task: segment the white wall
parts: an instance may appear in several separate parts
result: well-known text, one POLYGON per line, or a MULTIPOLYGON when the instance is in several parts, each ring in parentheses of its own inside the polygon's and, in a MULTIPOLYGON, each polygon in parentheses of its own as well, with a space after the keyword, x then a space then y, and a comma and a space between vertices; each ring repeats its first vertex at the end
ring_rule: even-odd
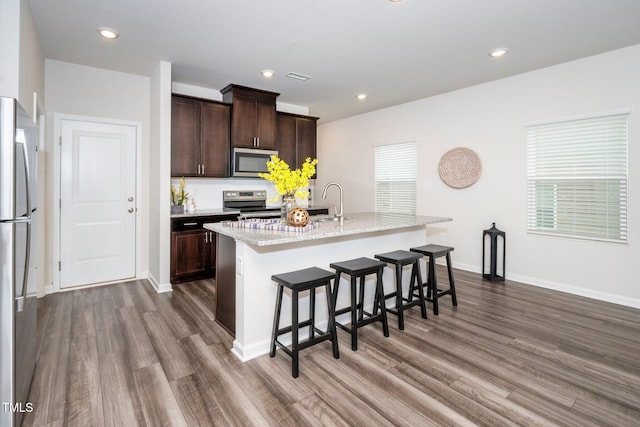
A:
POLYGON ((41 51, 28 2, 17 0, 2 0, 0 4, 0 96, 15 97, 29 114, 33 114, 34 94, 36 92, 41 99, 44 95, 44 58, 41 51))
POLYGON ((373 149, 374 145, 417 139, 419 148, 418 214, 454 217, 454 221, 432 232, 433 240, 454 246, 453 260, 456 267, 476 271, 481 269, 482 231, 495 222, 507 235, 507 278, 637 307, 640 307, 640 287, 636 285, 640 276, 640 249, 638 245, 640 212, 637 187, 640 183, 640 169, 636 165, 640 160, 640 116, 637 111, 640 101, 640 45, 631 47, 441 95, 321 125, 318 130, 318 188, 333 179, 345 186, 345 212, 374 210, 373 149), (629 245, 618 245, 536 236, 526 234, 526 144, 525 123, 621 109, 633 107, 629 122, 629 245), (444 152, 455 147, 473 148, 482 161, 483 173, 478 183, 466 189, 454 190, 441 181, 438 174, 438 163, 444 152))
MULTIPOLYGON (((48 114, 59 113, 141 122, 141 133, 140 150, 142 154, 140 175, 142 179, 141 186, 144 190, 149 188, 149 184, 150 118, 150 79, 147 77, 122 73, 47 59, 45 63, 45 108, 48 114)), ((45 211, 50 215, 46 218, 48 250, 46 256, 47 263, 45 275, 49 283, 53 280, 52 257, 52 232, 53 228, 52 215, 54 204, 52 200, 53 188, 53 161, 52 157, 53 149, 52 132, 48 134, 46 144, 47 197, 45 211)), ((138 271, 144 272, 140 276, 145 276, 148 269, 149 237, 149 229, 145 226, 141 231, 141 258, 138 262, 138 271)), ((142 217, 140 222, 146 226, 149 222, 149 191, 143 191, 139 198, 139 213, 142 217)), ((49 129, 53 128, 49 122, 49 129)))
POLYGON ((19 88, 20 28, 20 0, 2 0, 0 3, 0 96, 18 98, 19 88))
POLYGON ((41 101, 44 96, 44 57, 41 50, 31 12, 27 1, 21 1, 20 38, 20 48, 19 99, 21 104, 30 114, 34 115, 34 92, 41 101))
POLYGON ((170 277, 170 197, 171 131, 171 63, 161 61, 154 71, 151 77, 151 96, 149 100, 151 107, 151 139, 153 143, 147 155, 149 166, 149 182, 146 188, 149 200, 148 208, 149 230, 148 242, 149 256, 149 279, 158 292, 163 292, 171 290, 170 277))

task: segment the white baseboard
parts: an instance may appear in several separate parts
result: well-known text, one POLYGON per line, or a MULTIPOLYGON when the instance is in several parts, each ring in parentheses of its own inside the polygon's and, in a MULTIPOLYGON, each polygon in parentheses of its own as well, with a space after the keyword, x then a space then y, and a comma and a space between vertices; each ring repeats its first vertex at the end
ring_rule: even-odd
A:
MULTIPOLYGON (((600 291, 589 289, 567 284, 556 282, 520 275, 510 273, 505 271, 506 279, 509 280, 543 288, 550 289, 571 294, 630 307, 635 308, 640 308, 640 300, 600 291)), ((481 270, 479 266, 454 263, 454 268, 471 272, 481 274, 481 270)))
POLYGON ((270 340, 262 341, 251 345, 246 347, 242 346, 237 340, 234 340, 233 345, 231 351, 240 361, 245 362, 263 355, 269 353, 270 340))
POLYGON ((159 283, 159 281, 153 275, 149 273, 147 278, 148 280, 156 291, 158 293, 171 292, 172 290, 172 285, 169 283, 159 283))
MULTIPOLYGON (((250 360, 269 353, 270 349, 270 340, 266 340, 255 343, 245 347, 239 344, 237 340, 234 340, 232 349, 231 350, 236 357, 243 362, 250 360)), ((299 340, 301 341, 306 340, 309 336, 309 328, 306 327, 299 330, 299 340)), ((289 333, 278 339, 282 344, 289 346, 291 345, 291 334, 289 333)), ((316 324, 317 328, 323 331, 326 330, 327 325, 327 321, 321 321, 316 324)), ((343 324, 349 323, 351 319, 345 320, 343 324)))

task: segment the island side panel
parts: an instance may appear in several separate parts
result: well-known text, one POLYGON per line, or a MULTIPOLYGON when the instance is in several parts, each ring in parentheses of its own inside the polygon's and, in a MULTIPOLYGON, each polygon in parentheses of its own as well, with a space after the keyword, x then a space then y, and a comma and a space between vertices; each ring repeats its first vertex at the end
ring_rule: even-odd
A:
POLYGON ((236 277, 236 244, 233 238, 217 233, 216 234, 216 243, 217 247, 216 258, 216 311, 215 319, 221 325, 230 333, 234 336, 236 329, 236 287, 235 283, 236 277))
MULTIPOLYGON (((427 236, 425 225, 416 227, 336 238, 260 247, 236 241, 236 261, 241 267, 236 269, 236 335, 232 351, 243 362, 268 353, 275 304, 276 286, 271 280, 271 275, 314 266, 333 271, 329 266, 331 263, 361 257, 372 257, 376 254, 401 249, 407 250, 411 247, 426 244, 427 236)), ((326 297, 323 291, 319 291, 316 300, 316 320, 323 328, 326 323, 326 297)), ((290 293, 285 293, 282 309, 281 326, 290 324, 291 314, 290 293)), ((343 276, 337 305, 341 307, 348 304, 348 284, 343 276)), ((386 268, 384 275, 385 292, 391 292, 394 288, 394 277, 391 268, 386 268)), ((308 314, 308 293, 304 293, 300 301, 300 318, 304 319, 308 314)), ((411 269, 405 268, 403 278, 403 283, 406 293, 411 269)), ((396 320, 394 315, 389 317, 392 326, 396 320)))

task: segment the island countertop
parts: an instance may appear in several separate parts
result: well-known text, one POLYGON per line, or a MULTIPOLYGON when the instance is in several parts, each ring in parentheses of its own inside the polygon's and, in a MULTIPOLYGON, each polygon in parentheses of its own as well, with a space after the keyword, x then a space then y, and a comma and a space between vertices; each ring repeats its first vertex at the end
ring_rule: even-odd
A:
MULTIPOLYGON (((205 224, 204 227, 216 233, 216 321, 234 336, 232 351, 242 362, 270 352, 271 328, 276 297, 276 287, 271 279, 274 274, 299 270, 311 266, 329 270, 331 263, 362 257, 374 258, 375 254, 425 245, 428 233, 441 228, 442 224, 453 220, 446 217, 422 216, 365 212, 361 213, 348 213, 342 224, 338 221, 315 222, 317 226, 305 231, 283 231, 249 228, 226 225, 222 222, 205 224)), ((349 304, 348 278, 342 277, 344 284, 336 298, 336 306, 343 307, 349 304)), ((395 269, 385 268, 383 275, 386 296, 395 286, 395 269)), ((412 269, 402 269, 402 287, 408 292, 412 269)), ((321 327, 327 321, 326 308, 317 307, 316 320, 321 327)), ((309 312, 309 297, 299 300, 300 312, 309 312)), ((281 321, 283 325, 291 323, 290 309, 283 309, 281 321)), ((374 289, 375 275, 365 279, 370 282, 368 289, 374 289)), ((371 309, 373 298, 367 298, 365 310, 371 309)), ((323 298, 318 298, 317 304, 322 305, 323 298)))
POLYGON ((347 214, 342 222, 336 221, 320 221, 316 223, 317 227, 306 231, 289 231, 254 229, 232 227, 229 222, 205 224, 203 228, 225 235, 242 242, 257 246, 269 246, 323 239, 382 231, 400 229, 452 221, 449 217, 424 216, 388 213, 363 212, 347 214))

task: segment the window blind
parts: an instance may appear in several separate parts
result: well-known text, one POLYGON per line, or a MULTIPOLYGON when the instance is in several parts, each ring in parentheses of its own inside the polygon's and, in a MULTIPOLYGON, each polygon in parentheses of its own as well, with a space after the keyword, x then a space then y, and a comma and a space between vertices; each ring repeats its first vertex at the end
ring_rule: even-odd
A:
POLYGON ((616 114, 605 116, 537 125, 527 126, 527 166, 528 232, 622 243, 627 242, 627 174, 628 114, 616 114))
POLYGON ((390 213, 400 213, 415 214, 416 210, 417 151, 417 146, 415 141, 395 144, 381 145, 375 147, 375 212, 390 213))

